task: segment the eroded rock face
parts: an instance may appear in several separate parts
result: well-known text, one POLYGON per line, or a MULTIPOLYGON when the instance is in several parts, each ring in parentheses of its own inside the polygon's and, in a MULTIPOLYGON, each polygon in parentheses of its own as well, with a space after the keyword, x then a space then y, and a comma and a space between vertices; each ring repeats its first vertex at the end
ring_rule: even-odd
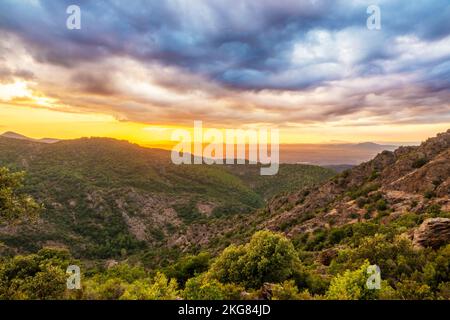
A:
POLYGON ((425 247, 431 247, 435 249, 447 244, 450 243, 450 218, 431 218, 424 221, 420 226, 414 233, 413 237, 413 241, 416 246, 425 247))
POLYGON ((312 232, 318 229, 326 229, 330 227, 337 227, 361 221, 370 220, 375 215, 367 209, 376 207, 376 201, 369 200, 371 196, 377 196, 384 201, 390 213, 390 217, 397 217, 402 214, 412 212, 418 214, 423 214, 433 207, 439 208, 443 212, 448 212, 450 207, 450 130, 424 142, 419 146, 400 147, 393 152, 385 151, 377 155, 373 160, 363 163, 344 172, 324 184, 304 190, 300 190, 289 195, 281 195, 272 199, 268 205, 270 217, 262 223, 262 227, 272 230, 281 230, 287 235, 292 237, 298 234, 312 232))

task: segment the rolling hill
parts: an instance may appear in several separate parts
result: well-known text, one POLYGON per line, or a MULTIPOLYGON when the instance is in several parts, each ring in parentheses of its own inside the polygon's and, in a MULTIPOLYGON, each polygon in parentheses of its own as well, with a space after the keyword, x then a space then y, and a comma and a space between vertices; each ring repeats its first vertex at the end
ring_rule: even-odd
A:
POLYGON ((27 172, 25 190, 46 206, 38 223, 4 227, 0 229, 0 239, 10 250, 34 251, 46 245, 68 247, 78 258, 99 258, 126 257, 131 254, 158 251, 170 252, 195 251, 202 243, 212 237, 220 237, 223 229, 237 217, 249 215, 264 206, 265 200, 281 192, 288 192, 319 183, 335 175, 334 171, 316 166, 302 165, 281 165, 279 175, 271 177, 259 176, 259 167, 254 165, 231 165, 227 166, 187 165, 176 166, 171 163, 169 151, 145 148, 124 141, 102 138, 89 138, 61 141, 50 144, 24 139, 0 137, 0 166, 6 166, 15 171, 23 170, 27 172))
POLYGON ((337 174, 324 168, 301 165, 283 165, 278 176, 261 177, 257 166, 173 166, 168 160, 168 151, 142 148, 123 141, 94 138, 46 144, 20 139, 0 138, 0 165, 27 171, 26 190, 46 205, 39 221, 23 221, 21 225, 7 224, 0 227, 1 297, 22 297, 23 292, 34 298, 113 299, 168 299, 167 295, 154 295, 171 287, 171 299, 410 299, 450 299, 450 130, 413 147, 401 147, 394 151, 383 151, 371 160, 337 174), (55 270, 64 276, 65 268, 73 256, 82 264, 85 278, 82 290, 75 295, 65 290, 66 278, 54 278, 55 270), (375 264, 381 271, 380 291, 366 288, 368 267, 375 264), (57 289, 37 294, 32 290, 44 273, 57 289))

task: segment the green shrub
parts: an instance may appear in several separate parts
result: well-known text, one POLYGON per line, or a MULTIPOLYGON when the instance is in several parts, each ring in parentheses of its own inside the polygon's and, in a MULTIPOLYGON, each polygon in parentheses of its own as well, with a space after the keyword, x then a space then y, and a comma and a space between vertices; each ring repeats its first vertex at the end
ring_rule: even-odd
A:
POLYGON ((383 199, 381 199, 376 202, 376 209, 379 211, 384 211, 388 209, 387 204, 385 200, 383 199))
POLYGON ((438 216, 442 213, 441 209, 441 205, 437 204, 432 204, 426 209, 426 213, 432 215, 433 217, 438 216))
POLYGON ((274 283, 281 282, 289 278, 292 274, 295 266, 299 264, 298 256, 292 243, 286 238, 283 235, 267 231, 259 231, 253 235, 249 243, 245 245, 237 246, 232 245, 225 249, 212 265, 211 272, 212 276, 223 283, 235 283, 240 284, 248 288, 258 288, 265 282, 270 282, 274 283))
POLYGON ((365 204, 366 205, 368 201, 368 199, 364 197, 363 197, 359 197, 356 201, 356 203, 359 208, 363 208, 365 204))
POLYGON ((419 283, 415 281, 411 280, 404 280, 396 284, 395 299, 406 300, 429 300, 434 299, 434 295, 431 290, 431 289, 428 285, 419 283))
POLYGON ((66 270, 68 266, 74 262, 67 251, 63 250, 49 249, 41 249, 38 253, 25 256, 18 255, 11 259, 0 263, 0 300, 21 299, 31 300, 38 299, 42 300, 51 299, 63 299, 66 293, 66 285, 67 277, 66 270))
POLYGON ((339 300, 370 300, 377 299, 384 296, 391 296, 393 291, 386 281, 381 281, 381 289, 368 289, 367 284, 368 276, 367 271, 370 264, 366 261, 360 268, 354 271, 347 270, 343 273, 338 275, 332 279, 330 286, 326 294, 326 299, 339 300))
POLYGON ((427 190, 426 192, 425 190, 424 197, 427 199, 431 199, 435 197, 436 197, 436 193, 432 190, 427 190))
POLYGON ((295 281, 291 280, 289 281, 285 281, 282 283, 276 284, 272 286, 272 300, 308 300, 312 299, 311 294, 306 290, 300 293, 294 282, 295 281))
POLYGON ((8 222, 13 222, 25 218, 35 218, 41 211, 43 207, 35 202, 33 198, 20 191, 23 187, 23 184, 25 173, 21 172, 11 173, 9 169, 0 166, 0 223, 5 221, 8 222))
POLYGON ((168 276, 172 278, 176 278, 179 284, 183 287, 187 280, 208 270, 210 259, 210 254, 205 252, 204 252, 192 257, 191 255, 183 257, 177 262, 175 264, 171 264, 166 270, 165 272, 168 276))
POLYGON ((125 300, 173 300, 177 299, 180 295, 177 285, 176 279, 169 279, 162 273, 158 272, 151 283, 147 280, 138 280, 127 286, 124 292, 120 297, 120 299, 125 300))
POLYGON ((189 279, 186 283, 185 288, 183 292, 183 297, 188 300, 237 300, 241 298, 241 294, 244 290, 244 287, 234 284, 223 284, 215 279, 210 278, 207 274, 203 274, 196 277, 189 279))
POLYGON ((419 158, 413 161, 412 166, 412 167, 418 169, 416 168, 420 168, 425 165, 428 161, 426 158, 422 157, 423 158, 419 158))
POLYGON ((369 177, 368 181, 372 181, 376 179, 380 176, 380 173, 378 172, 374 169, 369 177))

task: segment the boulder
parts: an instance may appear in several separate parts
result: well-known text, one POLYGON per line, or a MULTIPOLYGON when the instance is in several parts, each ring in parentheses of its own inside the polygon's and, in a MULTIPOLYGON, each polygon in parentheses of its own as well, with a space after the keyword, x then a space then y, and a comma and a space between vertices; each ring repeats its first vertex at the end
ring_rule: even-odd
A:
POLYGON ((421 247, 430 247, 435 249, 447 244, 450 243, 450 218, 431 218, 425 220, 415 231, 413 237, 413 242, 416 246, 421 247))
POLYGON ((271 300, 272 298, 272 292, 273 286, 274 284, 265 282, 267 283, 264 283, 261 289, 260 294, 260 299, 263 300, 271 300))
POLYGON ((329 266, 333 259, 337 257, 338 253, 337 250, 333 249, 328 249, 321 252, 318 257, 318 261, 322 264, 326 266, 329 266))

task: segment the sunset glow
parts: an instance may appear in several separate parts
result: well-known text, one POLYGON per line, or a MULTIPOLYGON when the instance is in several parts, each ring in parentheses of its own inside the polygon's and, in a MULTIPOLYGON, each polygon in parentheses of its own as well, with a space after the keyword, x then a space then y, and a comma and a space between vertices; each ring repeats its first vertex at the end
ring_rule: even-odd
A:
MULTIPOLYGON (((265 1, 265 6, 255 7, 244 1, 250 10, 241 10, 238 18, 220 19, 219 10, 226 12, 225 3, 213 8, 206 2, 201 1, 189 7, 188 14, 180 14, 179 5, 152 3, 127 15, 108 7, 106 3, 95 6, 88 4, 84 6, 83 27, 79 30, 68 30, 65 26, 65 0, 57 3, 34 1, 14 5, 15 22, 10 19, 8 1, 1 4, 0 81, 0 131, 15 131, 34 137, 53 137, 67 139, 89 136, 104 136, 128 140, 145 145, 166 145, 174 128, 191 128, 195 120, 202 120, 205 126, 213 128, 249 128, 266 126, 280 129, 281 143, 325 143, 335 141, 359 142, 363 141, 416 142, 447 129, 450 123, 450 98, 448 77, 450 52, 450 35, 433 31, 432 23, 427 25, 428 31, 419 23, 394 25, 396 2, 383 2, 385 15, 383 28, 375 32, 358 23, 358 14, 365 14, 363 1, 346 5, 347 15, 336 28, 332 19, 340 13, 326 8, 326 2, 289 2, 281 6, 272 1, 265 1), (271 15, 284 16, 286 23, 274 27, 273 34, 260 32, 271 22, 271 15), (305 27, 300 23, 306 16, 318 22, 315 26, 305 27), (98 22, 101 9, 112 11, 106 20, 98 22), (145 16, 148 24, 138 27, 135 22, 145 16), (157 9, 165 12, 166 18, 152 15, 157 9), (250 15, 255 22, 251 27, 237 22, 251 20, 250 15), (133 29, 122 32, 127 25, 133 29), (170 23, 178 19, 180 24, 170 23), (58 35, 48 30, 57 30, 58 35)), ((428 8, 425 4, 414 9, 411 15, 421 13, 428 8)))

